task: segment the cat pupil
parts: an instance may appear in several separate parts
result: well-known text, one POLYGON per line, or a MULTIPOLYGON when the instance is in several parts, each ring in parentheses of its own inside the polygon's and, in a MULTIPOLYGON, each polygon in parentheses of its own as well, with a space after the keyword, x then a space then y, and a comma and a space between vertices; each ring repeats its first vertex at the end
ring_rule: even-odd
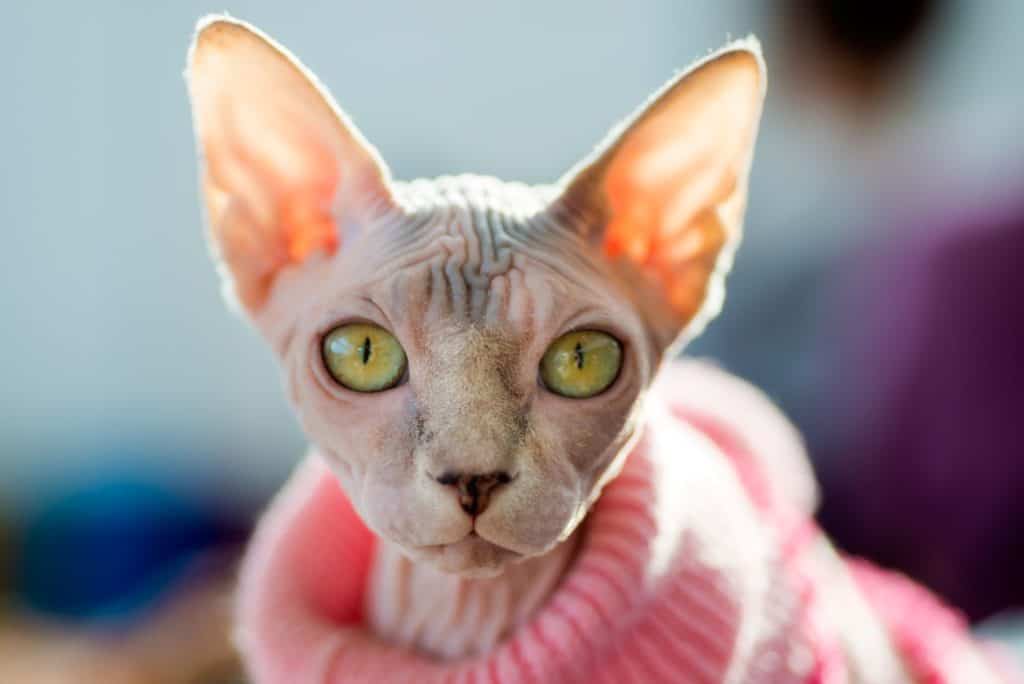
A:
POLYGON ((574 352, 576 363, 577 368, 581 370, 583 369, 584 361, 584 354, 581 343, 577 342, 575 346, 574 352))
POLYGON ((362 346, 362 363, 367 364, 371 355, 371 341, 369 337, 366 337, 362 346))

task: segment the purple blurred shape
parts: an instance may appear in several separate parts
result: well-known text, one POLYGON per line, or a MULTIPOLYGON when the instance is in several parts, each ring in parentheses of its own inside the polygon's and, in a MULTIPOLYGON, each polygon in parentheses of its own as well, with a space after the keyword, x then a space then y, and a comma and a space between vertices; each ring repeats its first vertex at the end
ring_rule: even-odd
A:
POLYGON ((846 324, 838 337, 832 385, 836 419, 844 428, 835 454, 822 462, 822 480, 827 493, 821 519, 844 548, 910 573, 978 619, 1011 605, 1024 605, 1024 252, 1024 192, 1004 206, 960 209, 953 215, 926 218, 858 256, 852 265, 853 282, 839 315, 846 324))

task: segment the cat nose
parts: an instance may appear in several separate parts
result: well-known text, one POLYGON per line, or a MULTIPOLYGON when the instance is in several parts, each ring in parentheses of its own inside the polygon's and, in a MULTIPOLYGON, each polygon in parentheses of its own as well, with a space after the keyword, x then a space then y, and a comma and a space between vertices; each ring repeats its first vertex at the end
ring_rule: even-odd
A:
POLYGON ((483 513, 489 503, 491 493, 500 486, 507 484, 513 479, 506 471, 495 471, 483 474, 475 474, 447 471, 434 478, 440 484, 457 488, 460 506, 468 515, 475 516, 483 513))

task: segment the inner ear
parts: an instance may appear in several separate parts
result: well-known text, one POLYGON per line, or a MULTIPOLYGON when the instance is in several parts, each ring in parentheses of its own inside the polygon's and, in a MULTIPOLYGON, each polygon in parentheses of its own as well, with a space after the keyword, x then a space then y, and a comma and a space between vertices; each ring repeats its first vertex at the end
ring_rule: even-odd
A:
POLYGON ((623 126, 618 127, 594 153, 561 181, 562 191, 550 210, 558 214, 558 220, 578 230, 608 261, 640 277, 631 280, 641 300, 657 300, 654 323, 666 340, 676 340, 684 329, 693 334, 717 311, 721 300, 721 284, 740 238, 748 176, 765 88, 764 66, 757 41, 749 39, 730 45, 697 64, 667 84, 623 126))
POLYGON ((202 165, 202 185, 207 207, 211 241, 243 306, 252 314, 261 307, 278 272, 286 266, 304 261, 314 251, 333 253, 348 237, 338 226, 358 228, 369 223, 375 214, 394 206, 387 168, 311 73, 285 49, 252 26, 228 17, 214 16, 200 21, 189 55, 187 77, 202 165))

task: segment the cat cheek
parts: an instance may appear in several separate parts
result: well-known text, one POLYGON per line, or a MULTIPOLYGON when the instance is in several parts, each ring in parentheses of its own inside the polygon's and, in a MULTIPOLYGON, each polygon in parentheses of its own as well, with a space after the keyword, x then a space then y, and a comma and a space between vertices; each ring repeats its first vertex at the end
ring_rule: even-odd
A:
POLYGON ((392 542, 410 549, 417 547, 451 543, 461 540, 471 529, 471 519, 458 508, 457 500, 433 482, 428 480, 417 467, 411 455, 402 457, 394 452, 383 451, 366 454, 365 475, 359 481, 353 499, 360 514, 373 531, 392 542))
POLYGON ((573 522, 580 503, 576 476, 566 468, 553 468, 522 473, 515 483, 499 497, 490 512, 477 519, 477 530, 485 538, 523 555, 531 556, 546 552, 567 534, 567 529, 573 522))

